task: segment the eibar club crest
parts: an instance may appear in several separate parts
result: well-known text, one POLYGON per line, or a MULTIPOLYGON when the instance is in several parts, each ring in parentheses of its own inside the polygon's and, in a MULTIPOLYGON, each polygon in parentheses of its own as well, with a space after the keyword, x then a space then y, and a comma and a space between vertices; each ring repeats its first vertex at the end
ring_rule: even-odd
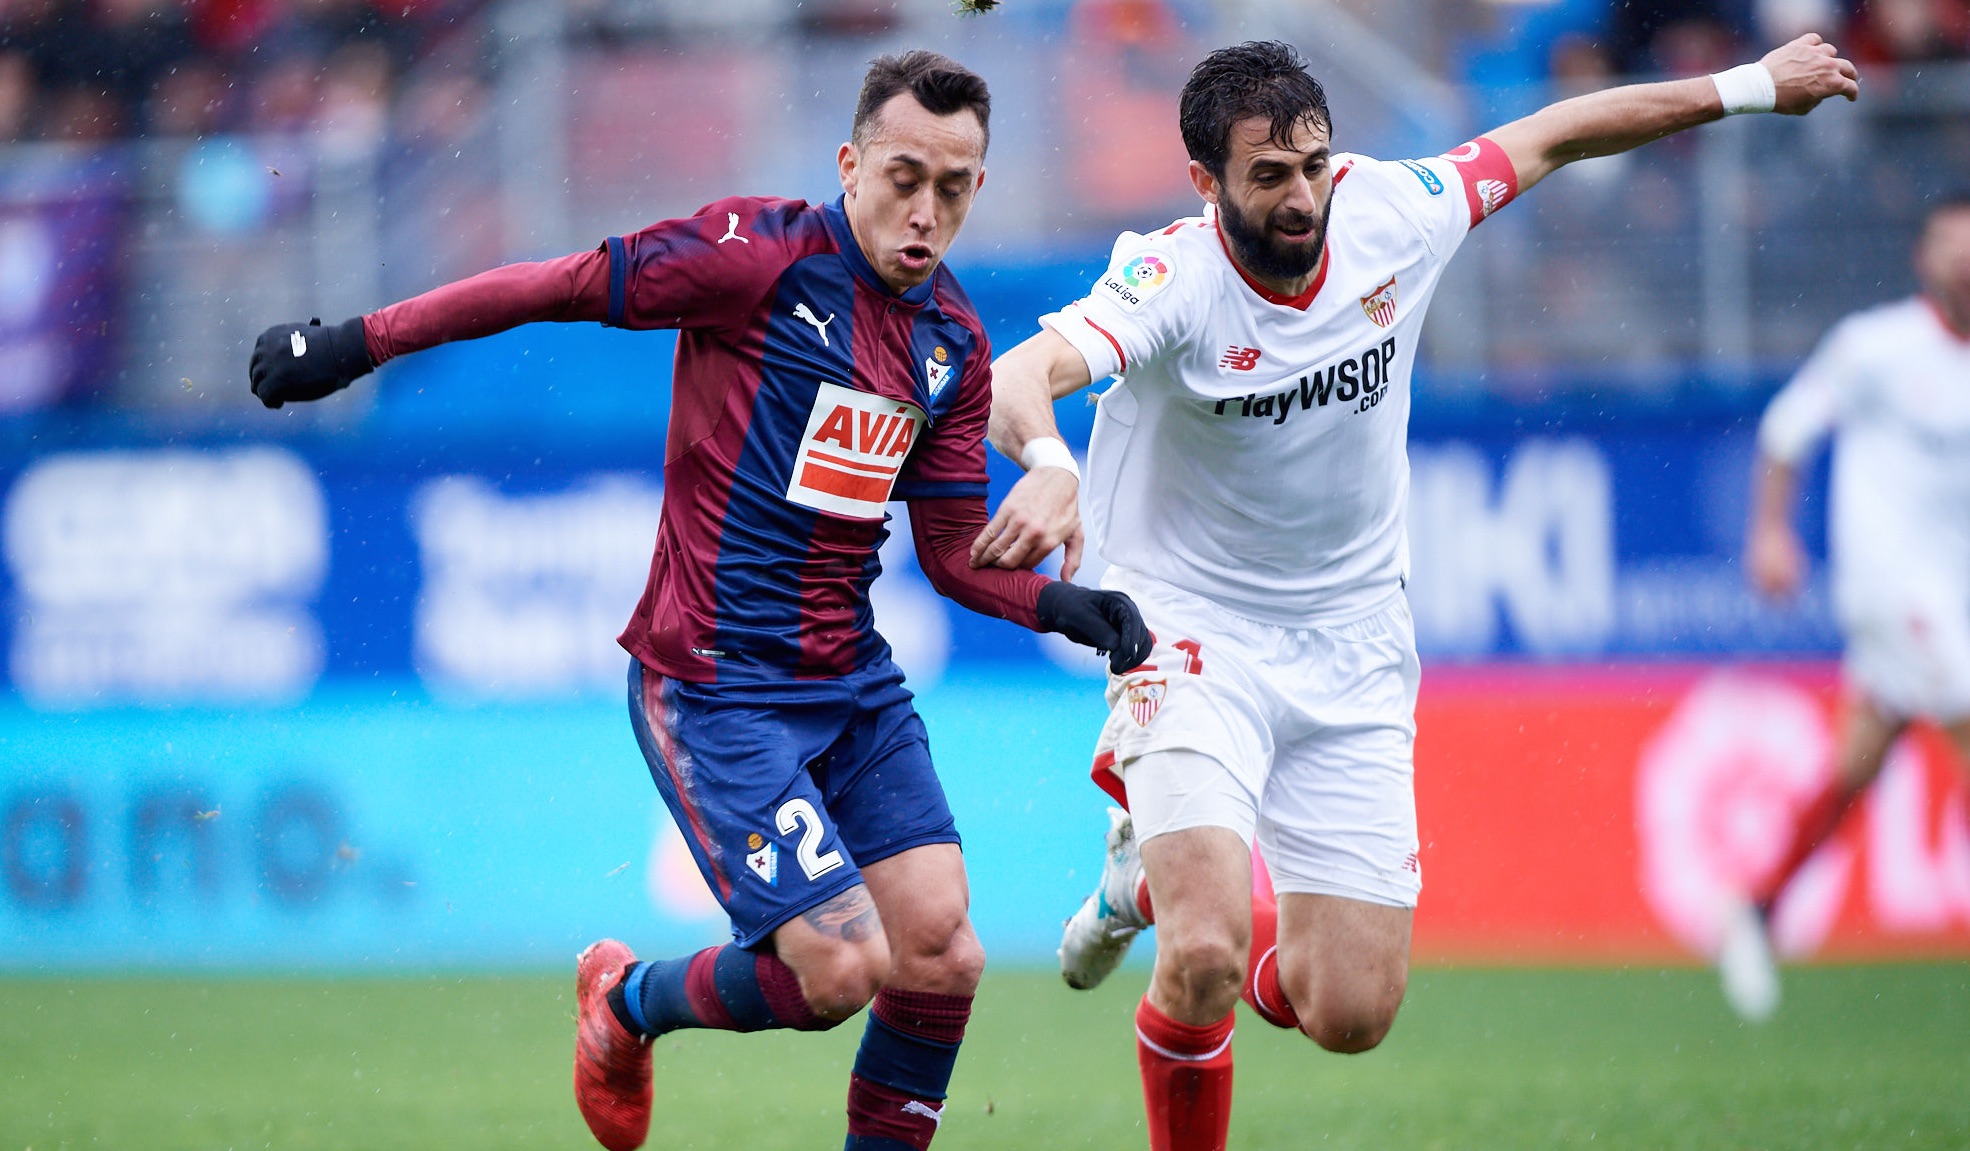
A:
POLYGON ((949 382, 953 369, 948 360, 948 351, 941 345, 935 348, 931 356, 924 361, 927 388, 929 396, 934 400, 949 382))
POLYGON ((1397 286, 1396 277, 1392 276, 1369 294, 1360 298, 1361 307, 1368 318, 1381 328, 1387 328, 1395 321, 1397 306, 1397 286))
POLYGON ((748 838, 748 847, 755 849, 746 856, 746 865, 756 876, 770 886, 777 886, 777 846, 757 833, 751 833, 748 838))
POLYGON ((1132 717, 1139 726, 1146 728, 1162 706, 1167 690, 1167 681, 1163 679, 1145 679, 1129 684, 1125 692, 1125 697, 1132 717))

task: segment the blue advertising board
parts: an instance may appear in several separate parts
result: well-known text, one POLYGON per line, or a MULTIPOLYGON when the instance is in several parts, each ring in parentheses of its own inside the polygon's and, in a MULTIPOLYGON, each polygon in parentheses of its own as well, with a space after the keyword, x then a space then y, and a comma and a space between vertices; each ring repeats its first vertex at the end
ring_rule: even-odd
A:
MULTIPOLYGON (((642 588, 658 509, 669 348, 666 337, 550 327, 437 351, 385 369, 360 434, 297 433, 291 413, 267 413, 268 435, 183 441, 129 427, 12 435, 0 474, 0 968, 561 965, 589 938, 615 933, 658 953, 723 939, 724 925, 650 785, 621 708, 625 656, 613 641, 642 588)), ((1829 655, 1837 645, 1822 582, 1791 606, 1758 602, 1737 568, 1757 406, 1739 400, 1602 406, 1586 411, 1435 404, 1423 380, 1412 437, 1411 598, 1426 661, 1600 663, 1829 655)), ((1098 663, 1063 642, 970 614, 936 597, 918 571, 900 520, 884 550, 876 616, 918 693, 967 844, 980 936, 998 958, 1044 960, 1099 861, 1100 801, 1085 772, 1103 710, 1098 663)), ((1070 441, 1085 443, 1088 407, 1068 400, 1058 410, 1070 441)), ((1001 494, 1017 470, 994 457, 994 489, 1001 494)))

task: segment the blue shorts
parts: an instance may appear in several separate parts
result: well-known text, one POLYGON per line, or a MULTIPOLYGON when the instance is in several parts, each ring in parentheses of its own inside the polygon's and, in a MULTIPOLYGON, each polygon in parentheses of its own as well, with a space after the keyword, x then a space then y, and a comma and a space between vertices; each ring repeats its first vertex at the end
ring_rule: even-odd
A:
POLYGON ((859 868, 922 845, 959 842, 952 815, 931 763, 926 733, 899 670, 886 657, 844 678, 780 683, 706 684, 669 679, 631 659, 627 696, 633 727, 654 780, 710 888, 726 910, 738 945, 753 948, 788 920, 861 883, 859 868))

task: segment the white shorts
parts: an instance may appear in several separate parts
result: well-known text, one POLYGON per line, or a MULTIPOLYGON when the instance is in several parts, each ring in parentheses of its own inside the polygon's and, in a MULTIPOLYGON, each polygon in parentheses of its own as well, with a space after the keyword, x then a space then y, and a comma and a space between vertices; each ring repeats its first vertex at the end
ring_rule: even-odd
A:
POLYGON ((1096 769, 1114 771, 1125 787, 1138 839, 1199 826, 1225 827, 1259 843, 1277 891, 1333 895, 1412 908, 1421 889, 1413 782, 1414 710, 1420 675, 1408 603, 1401 594, 1366 619, 1333 627, 1297 631, 1246 620, 1204 599, 1131 571, 1111 567, 1102 583, 1132 596, 1157 640, 1146 666, 1108 681, 1110 712, 1097 748, 1096 769), (1215 765, 1190 756, 1158 756, 1173 751, 1199 752, 1215 765))
POLYGON ((1843 669, 1848 682, 1889 713, 1905 718, 1926 717, 1946 724, 1970 716, 1970 606, 1962 595, 1952 595, 1940 588, 1933 591, 1900 590, 1864 601, 1842 612, 1847 642, 1843 669))

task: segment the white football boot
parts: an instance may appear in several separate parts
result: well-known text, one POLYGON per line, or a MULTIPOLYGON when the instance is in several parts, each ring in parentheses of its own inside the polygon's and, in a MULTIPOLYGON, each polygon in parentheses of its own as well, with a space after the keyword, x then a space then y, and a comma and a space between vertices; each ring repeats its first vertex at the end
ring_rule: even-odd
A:
POLYGON ((1765 916, 1750 901, 1738 899, 1727 909, 1717 957, 1717 965, 1725 998, 1736 1013, 1747 1022, 1762 1022, 1771 1016, 1779 1004, 1781 991, 1778 969, 1765 916))
POLYGON ((1074 989, 1091 989, 1103 981, 1121 963, 1135 937, 1150 923, 1140 911, 1135 893, 1143 872, 1141 858, 1129 814, 1118 807, 1110 807, 1104 867, 1096 889, 1065 923, 1059 954, 1064 981, 1074 989))

